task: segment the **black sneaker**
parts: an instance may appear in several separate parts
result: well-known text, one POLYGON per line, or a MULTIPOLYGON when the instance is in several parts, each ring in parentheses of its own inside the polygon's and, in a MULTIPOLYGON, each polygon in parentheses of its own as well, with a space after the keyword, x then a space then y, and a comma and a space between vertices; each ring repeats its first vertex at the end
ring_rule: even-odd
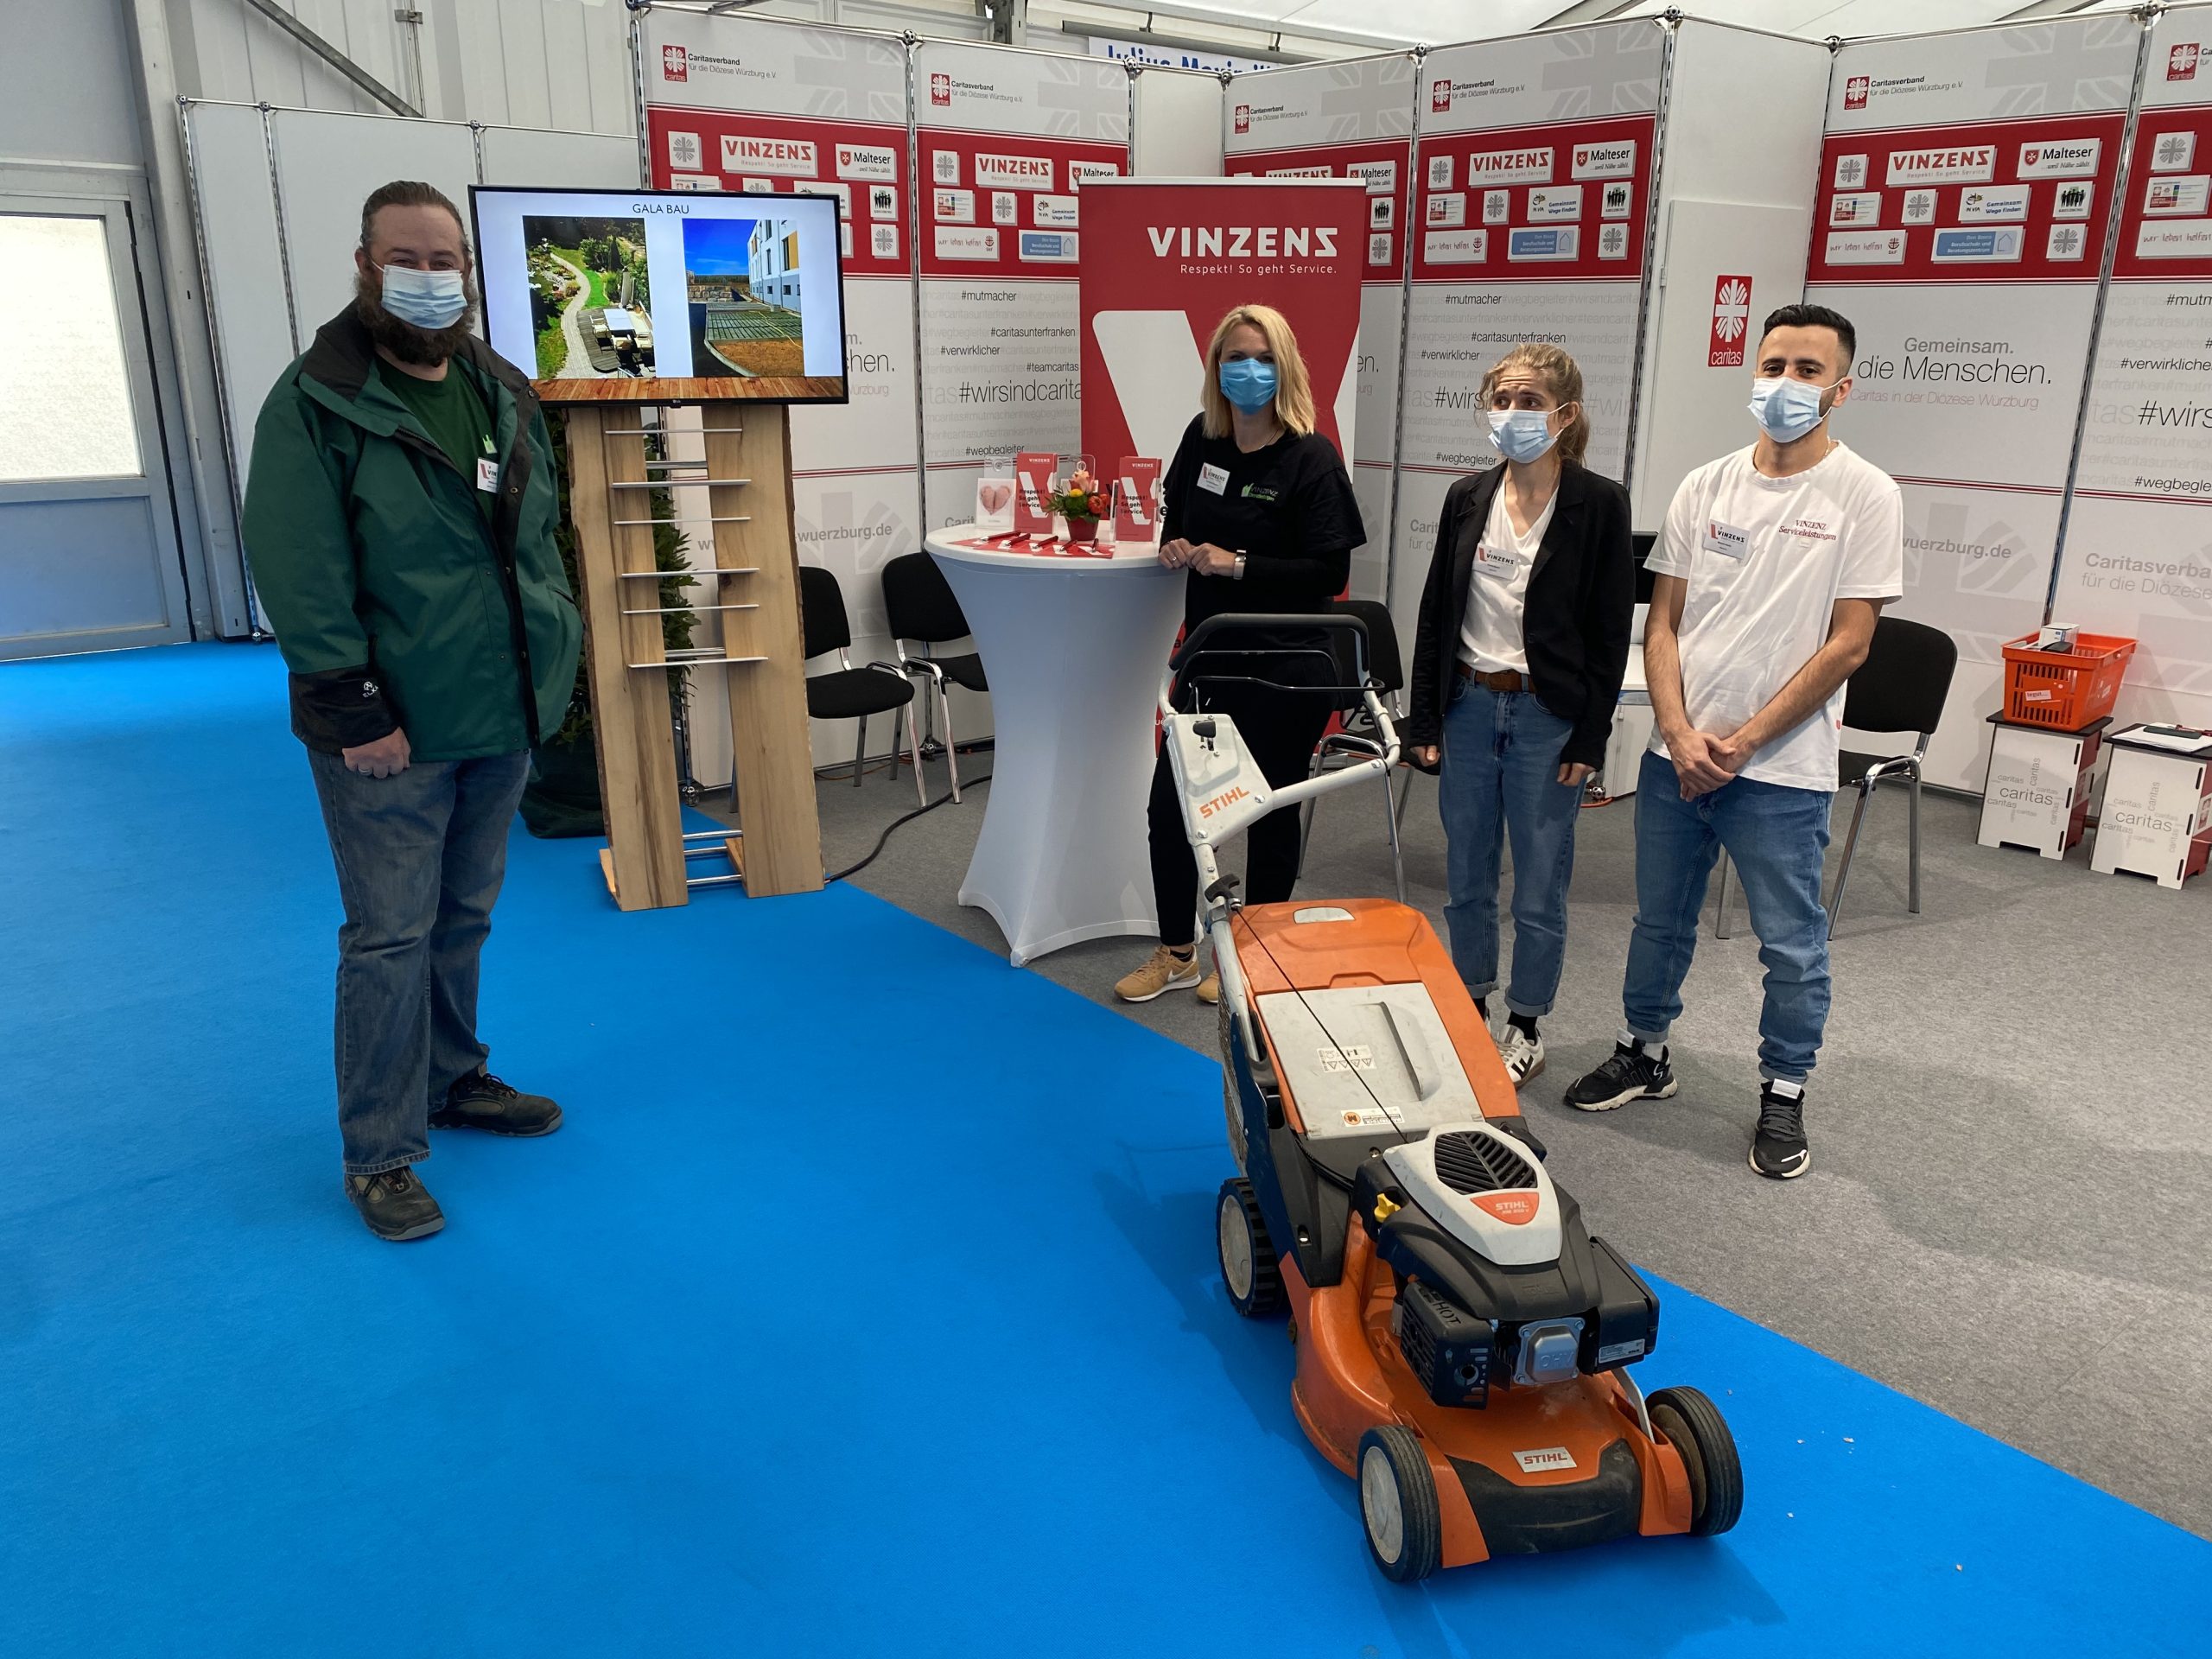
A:
POLYGON ((344 1188, 370 1230, 380 1238, 397 1242, 423 1237, 442 1230, 446 1222, 437 1204, 408 1167, 404 1166, 368 1176, 346 1175, 344 1188))
POLYGON ((488 1072, 480 1071, 458 1080, 450 1086, 445 1104, 429 1115, 429 1126, 438 1128, 468 1128, 508 1136, 537 1136, 555 1132, 563 1124, 562 1109, 550 1098, 523 1093, 488 1072))
POLYGON ((1777 1179, 1793 1179, 1810 1168, 1809 1149, 1803 1126, 1803 1096, 1801 1092, 1793 1098, 1776 1093, 1770 1083, 1761 1092, 1759 1118, 1748 1159, 1751 1167, 1761 1175, 1777 1179))
POLYGON ((1654 1055, 1639 1039, 1617 1042, 1614 1055, 1571 1085, 1565 1094, 1566 1103, 1578 1109, 1592 1112, 1614 1109, 1635 1099, 1669 1099, 1677 1092, 1669 1060, 1669 1050, 1663 1044, 1654 1055))

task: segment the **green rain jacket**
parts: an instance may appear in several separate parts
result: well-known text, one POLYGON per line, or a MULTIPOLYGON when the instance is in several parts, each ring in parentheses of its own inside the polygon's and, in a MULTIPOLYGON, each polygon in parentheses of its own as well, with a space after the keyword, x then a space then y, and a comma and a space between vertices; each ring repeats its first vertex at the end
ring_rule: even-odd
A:
POLYGON ((501 469, 490 519, 479 509, 476 479, 464 475, 387 386, 369 334, 351 308, 325 325, 270 392, 257 423, 244 516, 245 540, 258 597, 290 671, 293 730, 309 748, 332 753, 404 729, 416 760, 458 760, 530 749, 560 725, 573 687, 582 626, 556 549, 556 488, 551 446, 536 396, 523 373, 472 337, 448 370, 469 375, 492 416, 501 469))

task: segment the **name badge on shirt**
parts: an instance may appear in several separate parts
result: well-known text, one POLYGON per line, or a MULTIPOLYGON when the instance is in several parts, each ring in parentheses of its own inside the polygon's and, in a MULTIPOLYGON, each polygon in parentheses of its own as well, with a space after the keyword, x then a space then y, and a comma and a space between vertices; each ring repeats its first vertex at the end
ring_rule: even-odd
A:
POLYGON ((1517 554, 1511 550, 1479 543, 1475 554, 1475 568, 1481 575, 1492 579, 1510 581, 1516 572, 1520 561, 1517 554))
POLYGON ((1225 468, 1208 463, 1202 464, 1198 480, 1198 487, 1217 495, 1224 495, 1230 475, 1225 468))
POLYGON ((1715 519, 1708 519, 1702 543, 1706 550, 1733 560, 1741 561, 1748 552, 1748 532, 1715 519))
POLYGON ((497 493, 500 474, 500 464, 494 459, 488 457, 480 457, 477 462, 476 474, 476 487, 482 493, 497 493))

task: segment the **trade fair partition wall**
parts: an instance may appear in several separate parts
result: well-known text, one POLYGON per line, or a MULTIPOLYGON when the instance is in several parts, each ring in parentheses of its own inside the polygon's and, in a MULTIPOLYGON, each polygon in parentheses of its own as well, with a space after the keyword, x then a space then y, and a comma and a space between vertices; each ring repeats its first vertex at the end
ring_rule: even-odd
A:
POLYGON ((1833 67, 1807 295, 1851 316, 1859 334, 1852 398, 1837 423, 1840 435, 1904 487, 1905 594, 1898 613, 1944 629, 1961 653, 1948 706, 1925 764, 1928 781, 1979 791, 1989 750, 1988 714, 1999 705, 2003 645, 2044 622, 2073 458, 2145 30, 2133 16, 2107 16, 1844 44, 1833 67))
POLYGON ((1805 183, 1812 170, 1829 52, 1824 45, 1693 20, 1645 19, 1433 48, 1420 61, 1412 223, 1390 602, 1403 630, 1413 628, 1447 488, 1456 477, 1497 464, 1478 406, 1482 372, 1516 341, 1552 341, 1573 354, 1583 372, 1592 469, 1630 485, 1638 526, 1656 529, 1679 478, 1702 461, 1749 440, 1744 336, 1754 309, 1797 299, 1803 270, 1805 183), (1735 112, 1745 86, 1757 86, 1787 118, 1748 143, 1735 112))
POLYGON ((2119 231, 2098 335, 2054 596, 2051 620, 2139 640, 2119 712, 2123 720, 2171 720, 2212 727, 2212 6, 2168 10, 2150 28, 2132 140, 2123 162, 2119 231))
POLYGON ((1414 89, 1420 60, 1414 53, 1394 53, 1369 58, 1230 76, 1224 100, 1224 171, 1232 177, 1363 179, 1368 190, 1367 222, 1358 244, 1361 270, 1355 412, 1349 461, 1368 541, 1354 556, 1350 589, 1357 597, 1378 597, 1386 593, 1397 454, 1398 389, 1411 181, 1414 89))

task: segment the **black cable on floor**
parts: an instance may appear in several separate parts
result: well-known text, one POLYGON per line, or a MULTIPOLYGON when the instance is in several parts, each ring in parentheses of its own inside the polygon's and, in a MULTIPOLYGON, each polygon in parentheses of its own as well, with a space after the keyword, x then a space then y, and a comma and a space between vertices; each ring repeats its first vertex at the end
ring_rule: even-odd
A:
MULTIPOLYGON (((885 828, 870 853, 856 863, 824 877, 825 885, 845 879, 865 868, 880 855, 893 833, 901 826, 952 801, 952 795, 949 791, 944 795, 895 819, 885 828)), ((988 773, 971 780, 963 780, 963 790, 976 788, 988 783, 991 775, 988 773)))

